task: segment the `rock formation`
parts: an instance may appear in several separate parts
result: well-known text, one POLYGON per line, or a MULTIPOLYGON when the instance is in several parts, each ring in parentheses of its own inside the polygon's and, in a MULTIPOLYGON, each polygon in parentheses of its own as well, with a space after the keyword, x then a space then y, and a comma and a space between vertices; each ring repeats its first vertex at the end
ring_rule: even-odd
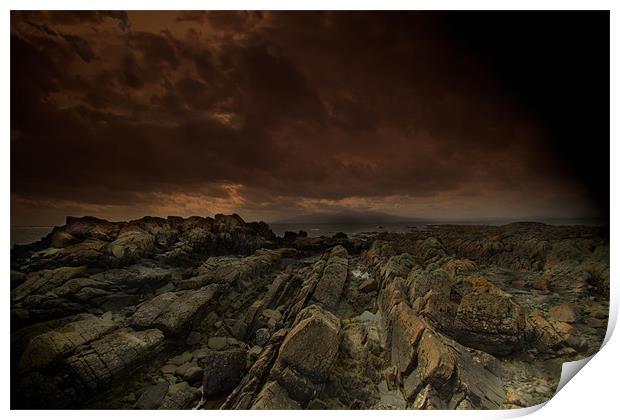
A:
POLYGON ((430 226, 404 234, 385 233, 313 238, 302 232, 276 237, 265 223, 247 223, 237 215, 208 218, 150 217, 128 222, 110 222, 92 217, 70 218, 37 243, 13 248, 11 258, 11 375, 13 408, 257 409, 403 408, 420 409, 489 409, 528 406, 550 399, 559 378, 561 363, 588 356, 600 347, 607 323, 609 290, 609 247, 606 231, 601 228, 520 223, 501 226, 430 226))

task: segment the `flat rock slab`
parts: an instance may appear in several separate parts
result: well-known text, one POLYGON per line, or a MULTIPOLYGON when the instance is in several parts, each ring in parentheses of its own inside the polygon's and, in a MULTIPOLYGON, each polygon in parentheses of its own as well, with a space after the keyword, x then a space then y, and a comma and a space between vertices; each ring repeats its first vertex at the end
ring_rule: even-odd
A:
POLYGON ((314 291, 313 299, 322 304, 329 309, 335 308, 338 303, 348 275, 348 255, 346 250, 341 245, 333 248, 324 270, 323 274, 314 291))
POLYGON ((37 336, 32 339, 24 351, 20 361, 20 368, 25 369, 30 369, 43 368, 67 355, 71 353, 77 348, 94 340, 118 327, 113 321, 107 321, 92 315, 86 315, 84 319, 72 322, 60 328, 37 336))
POLYGON ((29 295, 36 294, 43 294, 63 284, 67 281, 83 274, 86 270, 86 266, 78 267, 62 267, 55 269, 46 269, 30 273, 26 276, 26 280, 12 291, 11 296, 11 301, 18 301, 29 295))
POLYGON ((208 258, 199 269, 198 275, 179 283, 179 288, 184 289, 193 289, 210 284, 223 284, 236 285, 237 287, 244 288, 250 284, 253 278, 267 272, 276 264, 280 261, 281 253, 273 250, 259 249, 254 254, 246 257, 221 256, 208 258))
POLYGON ((136 311, 129 322, 131 326, 141 328, 159 328, 167 334, 176 334, 182 331, 192 320, 194 316, 213 301, 216 293, 215 288, 210 288, 193 291, 177 292, 172 292, 164 293, 141 305, 136 311))
POLYGON ((88 388, 92 390, 98 389, 115 379, 122 376, 153 354, 164 339, 163 333, 159 330, 153 329, 142 331, 135 331, 131 329, 123 329, 107 335, 91 343, 86 347, 63 361, 68 370, 88 388))

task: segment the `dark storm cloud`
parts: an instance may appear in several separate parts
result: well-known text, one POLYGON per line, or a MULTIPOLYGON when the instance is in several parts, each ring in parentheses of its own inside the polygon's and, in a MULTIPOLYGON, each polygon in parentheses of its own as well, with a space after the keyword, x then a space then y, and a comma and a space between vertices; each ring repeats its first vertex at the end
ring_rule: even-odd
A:
MULTIPOLYGON (((386 207, 403 202, 403 212, 412 211, 411 198, 433 197, 448 207, 455 194, 475 200, 482 195, 504 194, 521 200, 534 187, 546 202, 574 200, 564 191, 588 189, 572 166, 554 161, 552 133, 519 102, 501 79, 463 43, 449 20, 435 14, 391 13, 304 13, 192 12, 141 14, 105 13, 12 13, 11 54, 12 194, 21 202, 68 202, 75 206, 140 206, 150 210, 160 198, 191 194, 218 202, 227 200, 246 212, 263 211, 283 214, 311 202, 334 207, 352 205, 386 207)), ((539 212, 534 202, 524 211, 539 212)))

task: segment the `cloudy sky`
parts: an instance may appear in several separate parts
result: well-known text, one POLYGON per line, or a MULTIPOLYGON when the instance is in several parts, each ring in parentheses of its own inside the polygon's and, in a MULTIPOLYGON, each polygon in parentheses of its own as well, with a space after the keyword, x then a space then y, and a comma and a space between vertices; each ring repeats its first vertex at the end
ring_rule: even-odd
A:
POLYGON ((300 214, 348 209, 381 211, 403 216, 453 219, 571 217, 609 217, 609 16, 607 12, 573 13, 372 13, 144 12, 12 12, 11 19, 11 221, 13 225, 52 225, 62 223, 67 215, 94 215, 119 221, 149 215, 207 215, 236 212, 246 219, 272 221, 300 214))

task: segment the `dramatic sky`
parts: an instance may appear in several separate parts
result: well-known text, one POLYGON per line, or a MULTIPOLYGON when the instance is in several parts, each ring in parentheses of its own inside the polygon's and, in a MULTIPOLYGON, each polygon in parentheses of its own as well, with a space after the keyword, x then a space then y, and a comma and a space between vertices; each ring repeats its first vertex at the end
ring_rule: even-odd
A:
POLYGON ((62 223, 67 215, 93 215, 116 220, 152 215, 207 215, 237 212, 247 219, 277 220, 298 214, 352 209, 380 211, 403 216, 455 219, 570 217, 609 217, 609 15, 605 12, 575 13, 456 13, 60 12, 12 12, 11 19, 11 221, 13 225, 52 225, 62 223))

